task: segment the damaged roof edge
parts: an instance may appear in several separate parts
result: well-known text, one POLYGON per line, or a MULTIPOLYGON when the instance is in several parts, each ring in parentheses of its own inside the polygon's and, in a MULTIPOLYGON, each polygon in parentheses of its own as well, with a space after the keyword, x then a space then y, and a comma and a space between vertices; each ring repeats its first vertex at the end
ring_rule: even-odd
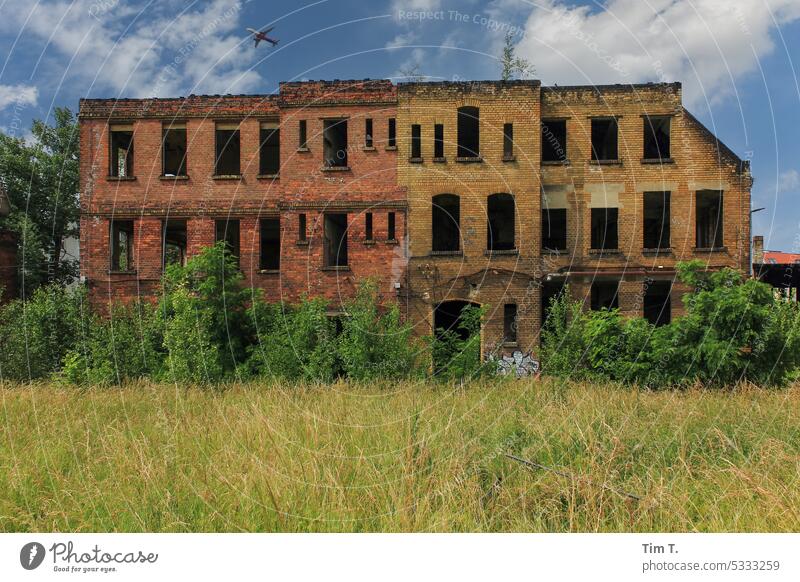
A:
POLYGON ((724 143, 689 111, 686 107, 682 107, 682 111, 686 115, 689 122, 693 123, 697 128, 711 143, 715 144, 721 157, 726 158, 729 162, 734 163, 737 167, 738 173, 749 172, 750 164, 748 160, 743 160, 730 148, 724 143))

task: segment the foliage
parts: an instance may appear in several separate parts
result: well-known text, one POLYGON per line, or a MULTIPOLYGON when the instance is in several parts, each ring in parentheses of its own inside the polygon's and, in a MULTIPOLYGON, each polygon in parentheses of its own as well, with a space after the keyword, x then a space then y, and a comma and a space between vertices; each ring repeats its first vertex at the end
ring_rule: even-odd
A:
POLYGON ((516 48, 514 42, 512 33, 508 32, 505 37, 501 60, 502 69, 500 78, 504 81, 509 81, 514 79, 525 78, 529 77, 535 73, 535 68, 531 62, 524 58, 516 56, 516 48))
POLYGON ((480 332, 482 319, 485 314, 485 307, 477 307, 468 304, 462 310, 459 320, 458 330, 436 330, 436 338, 430 338, 434 371, 434 375, 440 378, 451 380, 463 380, 472 379, 485 375, 489 372, 491 364, 481 360, 481 336, 480 332))
POLYGON ((86 298, 82 290, 72 291, 55 284, 37 288, 27 301, 19 300, 12 301, 0 309, 0 375, 3 379, 28 380, 46 377, 60 370, 64 357, 86 332, 88 322, 86 298))
POLYGON ((77 122, 73 113, 67 108, 55 108, 53 126, 40 121, 34 121, 30 141, 0 133, 0 175, 8 195, 11 211, 9 216, 3 220, 3 226, 17 233, 20 241, 18 263, 24 271, 18 274, 23 296, 29 296, 38 286, 47 282, 68 283, 77 276, 77 259, 65 256, 63 245, 66 238, 77 235, 79 212, 79 165, 78 160, 79 146, 77 122))

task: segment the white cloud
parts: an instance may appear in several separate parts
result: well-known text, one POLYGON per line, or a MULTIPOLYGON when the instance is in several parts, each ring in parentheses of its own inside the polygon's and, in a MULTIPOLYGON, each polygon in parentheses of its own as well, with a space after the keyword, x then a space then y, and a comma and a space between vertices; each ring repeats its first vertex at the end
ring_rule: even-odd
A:
POLYGON ((192 92, 231 93, 255 90, 261 81, 260 75, 249 68, 252 44, 246 39, 240 21, 242 3, 238 0, 214 0, 194 9, 195 4, 167 1, 147 4, 145 8, 108 0, 43 0, 35 4, 25 0, 6 0, 4 10, 9 16, 0 26, 17 31, 25 24, 23 35, 47 42, 63 60, 68 80, 103 90, 109 88, 125 97, 168 96, 192 92))
POLYGON ((800 190, 800 174, 797 170, 791 169, 780 174, 778 182, 778 191, 782 193, 785 192, 794 192, 800 190))
POLYGON ((651 81, 680 81, 684 83, 684 98, 689 105, 716 101, 733 93, 736 79, 757 69, 757 60, 771 53, 774 48, 775 23, 784 24, 800 18, 800 3, 796 0, 622 0, 608 0, 599 10, 586 6, 571 6, 560 0, 545 0, 532 9, 525 25, 525 35, 518 47, 518 53, 534 62, 538 75, 545 83, 574 84, 628 83, 651 81))
POLYGON ((442 0, 392 0, 392 10, 395 12, 402 10, 403 11, 431 11, 438 10, 442 4, 442 0))
POLYGON ((38 87, 19 84, 17 85, 0 85, 0 111, 11 105, 30 106, 36 106, 38 99, 38 87))

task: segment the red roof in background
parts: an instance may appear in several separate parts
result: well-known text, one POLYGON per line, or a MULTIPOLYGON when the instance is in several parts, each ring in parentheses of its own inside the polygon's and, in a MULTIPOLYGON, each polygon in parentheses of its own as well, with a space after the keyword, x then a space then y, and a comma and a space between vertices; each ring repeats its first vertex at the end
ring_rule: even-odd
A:
POLYGON ((764 251, 763 256, 763 264, 792 264, 800 262, 800 253, 789 253, 778 251, 764 251))

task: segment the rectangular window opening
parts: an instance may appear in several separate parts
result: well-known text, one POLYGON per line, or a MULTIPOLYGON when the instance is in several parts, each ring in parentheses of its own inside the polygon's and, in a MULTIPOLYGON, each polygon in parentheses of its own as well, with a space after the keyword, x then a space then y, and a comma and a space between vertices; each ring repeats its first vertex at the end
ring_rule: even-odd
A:
POLYGON ((260 132, 260 148, 259 175, 278 175, 280 171, 280 130, 278 122, 261 123, 260 132))
POLYGON ((504 342, 508 343, 517 344, 517 339, 518 324, 517 315, 517 304, 504 304, 504 342))
POLYGON ((365 238, 368 242, 374 240, 373 233, 373 213, 369 212, 365 214, 365 238))
POLYGON ((216 159, 215 168, 215 175, 220 176, 240 176, 240 133, 238 124, 219 123, 216 125, 215 138, 216 159))
POLYGON ((187 150, 187 130, 185 124, 165 124, 163 128, 163 160, 162 175, 168 177, 187 176, 186 166, 187 150))
POLYGON ((614 250, 618 249, 618 208, 591 208, 591 248, 597 250, 614 250))
POLYGON ((388 121, 388 132, 387 147, 396 147, 396 119, 391 117, 388 121))
POLYGON ((324 241, 325 267, 344 267, 348 265, 347 224, 347 214, 326 214, 324 218, 324 241))
POLYGON ((720 248, 724 247, 723 238, 723 192, 707 190, 696 192, 696 225, 697 231, 696 244, 697 248, 720 248))
POLYGON ((607 119, 591 119, 591 128, 592 160, 599 161, 618 161, 618 126, 616 118, 609 118, 607 119))
POLYGON ((240 255, 240 221, 237 219, 220 219, 215 221, 215 242, 225 241, 226 250, 228 251, 238 264, 240 255))
POLYGON ((670 192, 645 192, 643 202, 643 224, 644 234, 643 247, 646 249, 666 249, 670 247, 670 192))
POLYGON ((542 211, 542 248, 548 250, 567 250, 567 209, 550 209, 544 208, 542 211))
POLYGON ((186 220, 178 220, 172 219, 164 221, 163 225, 162 264, 164 268, 173 264, 182 266, 186 264, 187 236, 187 224, 186 220))
POLYGON ((280 218, 267 218, 260 220, 260 269, 267 271, 280 271, 281 247, 281 239, 280 218))
POLYGON ((652 160, 667 159, 671 158, 670 151, 670 139, 671 117, 644 117, 644 158, 652 160))
POLYGON ((510 159, 514 157, 514 145, 513 128, 513 124, 509 123, 505 123, 503 130, 503 157, 506 159, 510 159))
POLYGON ((413 159, 422 159, 421 129, 421 125, 413 124, 411 127, 411 148, 410 157, 413 159))
POLYGON ((324 162, 326 167, 337 167, 344 168, 348 167, 348 144, 347 119, 337 119, 335 120, 324 120, 323 127, 323 138, 324 162))
POLYGON ((113 220, 111 226, 111 245, 112 246, 110 271, 127 272, 133 270, 133 247, 134 225, 133 220, 113 220))
POLYGON ((438 159, 442 159, 445 157, 444 138, 444 124, 435 124, 434 129, 434 157, 438 159))
POLYGON ((643 316, 653 325, 660 326, 669 324, 671 320, 671 282, 667 281, 659 281, 647 280, 645 283, 645 291, 643 301, 643 316))
POLYGON ((307 149, 307 120, 299 120, 298 149, 307 149))
POLYGON ((372 148, 374 144, 373 141, 373 121, 370 117, 365 120, 365 147, 372 148))
POLYGON ((549 162, 563 162, 567 160, 567 149, 566 142, 567 124, 566 120, 542 120, 541 125, 542 161, 549 162))
POLYGON ((603 309, 616 309, 619 307, 618 298, 619 281, 596 281, 592 283, 591 292, 591 310, 596 311, 603 309))
POLYGON ((392 212, 388 213, 387 238, 390 242, 396 240, 396 213, 392 212))
POLYGON ((465 106, 459 108, 457 112, 457 141, 458 151, 457 156, 460 158, 475 158, 480 157, 480 127, 479 108, 472 106, 465 106))
POLYGON ((114 177, 127 178, 134 176, 134 150, 133 125, 112 125, 110 128, 110 148, 111 152, 110 169, 110 175, 114 177))
POLYGON ((307 216, 304 212, 298 215, 298 240, 302 242, 307 242, 307 216))

